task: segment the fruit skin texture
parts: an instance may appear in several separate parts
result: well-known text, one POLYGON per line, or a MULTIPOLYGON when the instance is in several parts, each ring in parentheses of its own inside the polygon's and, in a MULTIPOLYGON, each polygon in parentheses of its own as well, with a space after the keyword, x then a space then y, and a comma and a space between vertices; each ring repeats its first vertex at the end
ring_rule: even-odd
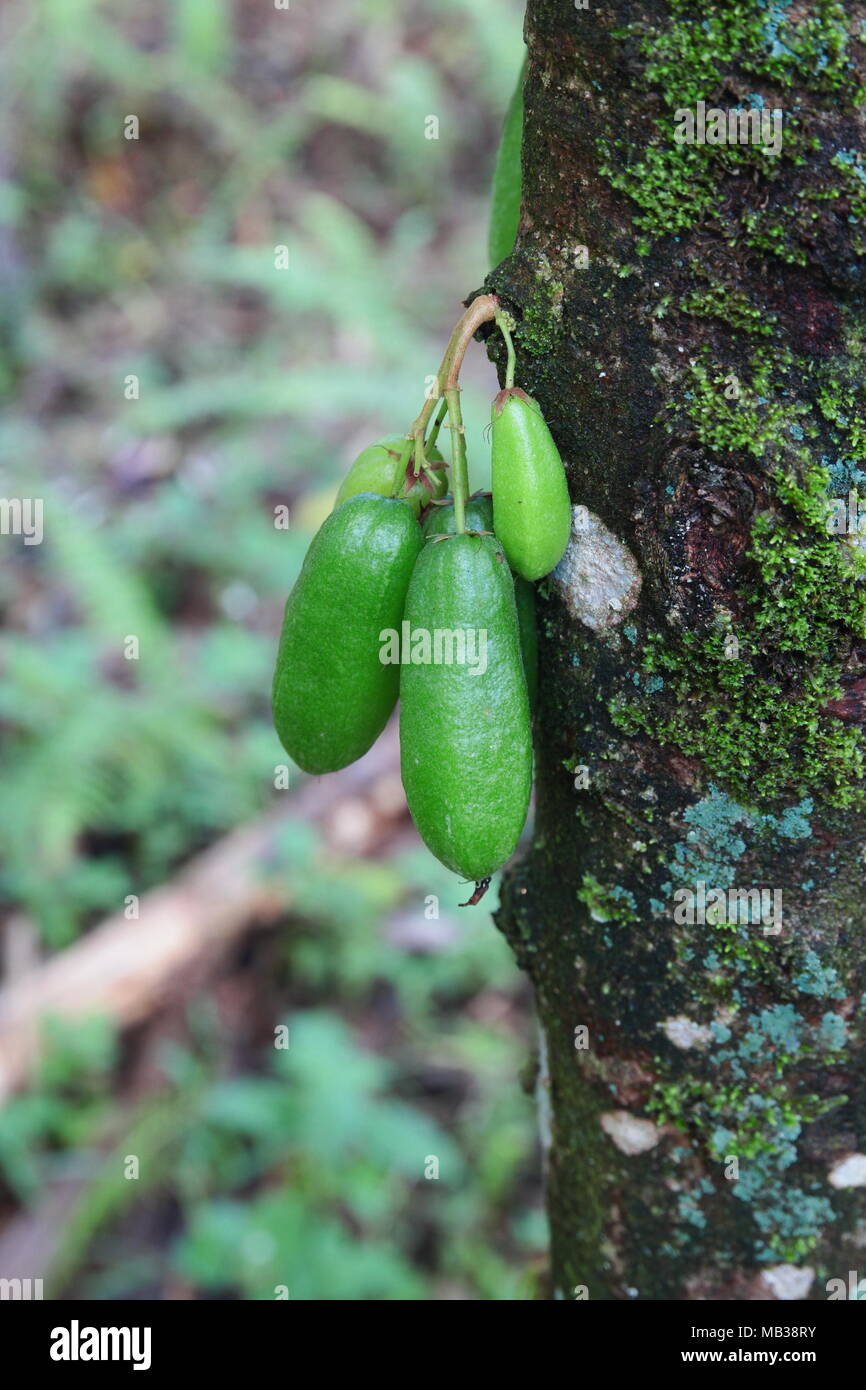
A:
MULTIPOLYGON (((407 437, 392 433, 364 448, 354 461, 342 481, 336 497, 335 508, 351 497, 364 492, 370 492, 389 497, 396 496, 405 481, 405 465, 401 468, 401 459, 405 457, 409 446, 407 437)), ((436 490, 432 493, 419 481, 411 490, 408 498, 417 516, 423 503, 430 500, 432 496, 441 497, 447 489, 447 477, 444 469, 436 473, 437 482, 436 490)), ((428 459, 432 462, 442 462, 442 455, 435 445, 428 448, 428 459)))
POLYGON ((462 629, 486 630, 486 671, 464 664, 409 664, 401 666, 400 693, 401 771, 410 811, 424 842, 442 863, 466 879, 478 881, 492 874, 514 851, 526 818, 532 780, 532 747, 526 686, 520 650, 513 582, 501 548, 494 537, 466 535, 426 543, 412 576, 404 614, 413 629, 424 628, 431 632, 462 629))
POLYGON ((367 493, 352 497, 330 514, 311 543, 298 578, 287 600, 273 682, 273 713, 276 732, 289 755, 306 773, 319 774, 343 768, 365 753, 382 730, 396 703, 399 683, 399 666, 380 663, 380 632, 388 627, 399 631, 409 580, 424 539, 410 506, 403 501, 367 493))
MULTIPOLYGON (((538 645, 534 591, 531 584, 519 576, 515 576, 515 594, 521 645, 529 702, 530 712, 534 712, 537 696, 538 672, 538 645)), ((468 499, 465 509, 467 530, 492 532, 494 528, 492 497, 485 493, 477 493, 468 499)), ((452 504, 431 509, 423 524, 424 536, 452 534, 454 530, 454 509, 452 504)))
POLYGON ((536 580, 550 572, 561 559, 570 538, 572 515, 566 477, 559 453, 537 403, 517 387, 500 391, 492 404, 492 485, 497 534, 512 568, 525 579, 536 580))
MULTIPOLYGON (((469 498, 465 505, 465 521, 467 530, 476 531, 493 531, 493 506, 491 497, 484 493, 478 493, 469 498)), ((431 508, 423 523, 422 528, 425 536, 454 534, 454 510, 453 501, 446 505, 431 508)))

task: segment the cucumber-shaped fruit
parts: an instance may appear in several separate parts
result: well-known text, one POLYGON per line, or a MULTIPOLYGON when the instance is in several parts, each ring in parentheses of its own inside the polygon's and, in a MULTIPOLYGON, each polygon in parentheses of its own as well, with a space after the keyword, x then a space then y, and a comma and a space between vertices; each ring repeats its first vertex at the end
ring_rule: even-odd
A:
MULTIPOLYGON (((335 506, 362 492, 370 492, 392 497, 397 495, 404 483, 409 455, 409 442, 406 436, 391 434, 368 446, 357 456, 343 480, 337 494, 335 506)), ((412 488, 408 497, 417 515, 422 505, 433 497, 441 497, 445 493, 447 485, 446 473, 443 469, 436 472, 436 489, 431 492, 420 482, 412 488)), ((428 447, 427 455, 430 462, 443 462, 442 456, 435 445, 428 447)))
POLYGON ((561 559, 570 538, 572 516, 566 477, 559 453, 537 403, 519 388, 506 388, 495 397, 492 410, 492 455, 491 470, 496 534, 514 571, 529 580, 537 580, 551 571, 561 559))
POLYGON ((407 456, 409 442, 404 436, 393 434, 376 441, 364 448, 351 465, 338 490, 335 506, 362 492, 371 492, 392 497, 399 489, 403 478, 405 465, 401 468, 401 459, 407 456))
POLYGON ((426 542, 412 575, 405 612, 412 662, 401 667, 400 692, 401 770, 409 808, 422 839, 441 862, 466 879, 478 881, 492 874, 513 852, 526 819, 532 776, 532 749, 526 685, 521 658, 513 582, 502 550, 494 537, 463 534, 426 542))
MULTIPOLYGON (((534 712, 537 695, 538 646, 535 611, 535 599, 532 585, 518 575, 515 579, 515 594, 521 645, 530 711, 534 712)), ((471 531, 494 532, 493 503, 489 493, 477 493, 468 499, 465 509, 466 528, 471 531)), ((423 524, 424 536, 452 534, 454 530, 454 503, 431 508, 423 524)))
POLYGON ((313 539, 295 585, 287 600, 273 683, 273 712, 276 731, 289 756, 305 771, 316 774, 338 770, 361 756, 378 737, 395 705, 399 682, 399 666, 380 662, 382 629, 400 630, 408 584, 423 538, 411 507, 403 501, 367 493, 352 497, 332 512, 313 539))
POLYGON ((525 58, 506 115, 494 169, 489 232, 489 253, 491 266, 495 267, 512 252, 519 224, 522 184, 521 152, 524 117, 523 90, 526 72, 525 58))

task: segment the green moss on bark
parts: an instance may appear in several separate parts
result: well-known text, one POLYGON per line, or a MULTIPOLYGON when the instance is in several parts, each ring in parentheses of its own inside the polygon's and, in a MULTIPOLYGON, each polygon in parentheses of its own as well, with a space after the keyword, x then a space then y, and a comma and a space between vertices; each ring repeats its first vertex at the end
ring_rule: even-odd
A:
POLYGON ((847 539, 827 532, 828 499, 866 488, 864 341, 860 82, 866 56, 853 4, 804 7, 710 3, 698 22, 685 2, 658 8, 621 0, 589 17, 558 0, 530 0, 523 238, 492 284, 518 318, 518 379, 541 403, 565 458, 573 493, 631 548, 644 578, 639 605, 623 624, 598 634, 582 626, 558 581, 540 588, 541 659, 536 836, 507 882, 499 922, 535 984, 547 1045, 552 1111, 549 1193, 556 1287, 563 1298, 585 1284, 591 1298, 771 1298, 760 1273, 775 1263, 809 1264, 818 1298, 822 1280, 848 1270, 847 1234, 866 1218, 863 1192, 837 1192, 828 1172, 866 1136, 862 864, 866 644, 861 566, 847 539), (722 107, 784 107, 783 152, 675 144, 673 113, 700 100, 722 107), (677 891, 703 885, 742 894, 783 892, 783 927, 777 934, 725 907, 692 924, 674 917, 677 891), (588 1051, 574 1048, 575 1027, 588 1029, 588 1051), (578 244, 589 246, 589 266, 574 266, 578 244))
POLYGON ((863 558, 828 532, 830 478, 819 465, 808 471, 805 487, 782 474, 776 476, 778 508, 759 515, 752 526, 750 552, 752 578, 742 589, 748 612, 735 626, 728 613, 720 613, 716 628, 709 632, 649 633, 644 647, 641 668, 643 693, 639 701, 622 694, 613 699, 611 713, 617 727, 631 735, 639 731, 690 756, 699 756, 710 774, 737 795, 759 804, 808 791, 835 807, 863 806, 864 748, 861 729, 847 727, 826 706, 842 694, 841 680, 846 639, 866 636, 866 591, 863 558), (650 693, 648 677, 663 680, 659 693, 650 693))
MULTIPOLYGON (((662 104, 649 139, 641 149, 621 138, 598 137, 599 173, 635 204, 634 226, 646 234, 638 245, 645 255, 653 238, 680 233, 709 218, 721 218, 729 238, 772 253, 793 264, 806 264, 807 252, 802 242, 817 214, 808 206, 814 191, 802 184, 786 202, 770 197, 757 206, 743 205, 732 223, 724 205, 726 186, 733 177, 753 170, 772 186, 784 169, 807 168, 821 148, 820 137, 812 131, 812 112, 824 106, 855 108, 864 95, 852 58, 852 46, 863 41, 842 4, 832 0, 820 0, 806 13, 760 0, 706 4, 697 23, 689 0, 671 0, 669 24, 653 31, 642 20, 625 27, 619 36, 637 50, 643 65, 638 83, 654 105, 662 104), (784 129, 781 152, 772 152, 764 143, 677 144, 674 139, 676 112, 694 108, 699 101, 726 109, 783 111, 784 129), (810 94, 810 109, 802 105, 802 92, 810 94), (765 87, 763 92, 750 91, 751 83, 765 87)), ((831 161, 841 174, 835 187, 821 190, 821 196, 837 202, 843 211, 852 198, 855 217, 866 195, 863 171, 855 152, 843 151, 831 161)))

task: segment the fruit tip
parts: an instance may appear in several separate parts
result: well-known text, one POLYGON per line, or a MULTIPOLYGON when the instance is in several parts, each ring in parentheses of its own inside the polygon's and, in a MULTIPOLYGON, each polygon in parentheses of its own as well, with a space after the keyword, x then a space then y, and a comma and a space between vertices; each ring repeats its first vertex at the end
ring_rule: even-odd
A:
POLYGON ((517 387, 506 387, 499 391, 493 402, 493 413, 495 417, 501 414, 508 400, 513 397, 529 402, 530 398, 526 392, 521 388, 517 387))

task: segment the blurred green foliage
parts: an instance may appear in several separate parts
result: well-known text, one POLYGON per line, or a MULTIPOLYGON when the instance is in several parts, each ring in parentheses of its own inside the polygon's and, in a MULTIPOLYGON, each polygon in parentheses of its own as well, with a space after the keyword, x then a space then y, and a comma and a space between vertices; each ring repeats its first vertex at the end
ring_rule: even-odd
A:
POLYGON ((60 1153, 87 1145, 92 1135, 100 1130, 110 1105, 108 1086, 116 1044, 110 1027, 103 1019, 93 1018, 72 1025, 57 1019, 46 1019, 43 1028, 44 1048, 38 1071, 30 1090, 10 1100, 0 1116, 0 1171, 9 1187, 23 1202, 34 1200, 46 1182, 56 1175, 60 1153))
POLYGON ((123 1134, 105 1150, 105 1076, 114 1056, 109 1035, 95 1020, 80 1037, 54 1023, 50 1039, 66 1059, 52 1062, 31 1092, 11 1100, 0 1123, 0 1168, 7 1184, 31 1201, 46 1181, 88 1173, 88 1183, 69 1224, 55 1275, 57 1289, 85 1299, 140 1296, 172 1274, 211 1296, 271 1298, 285 1285, 291 1298, 426 1299, 439 1297, 526 1298, 522 1268, 546 1243, 538 1191, 528 1159, 534 1117, 516 1082, 526 1045, 504 1016, 513 987, 513 966, 505 944, 478 915, 462 919, 449 950, 408 952, 375 928, 408 881, 425 876, 420 854, 361 875, 348 913, 354 872, 336 860, 318 862, 322 872, 307 883, 304 917, 296 922, 274 971, 296 997, 331 999, 340 990, 349 1018, 319 1009, 298 1008, 285 1017, 288 1047, 264 1039, 249 1052, 244 1075, 226 1069, 226 1055, 239 1045, 209 1001, 198 1001, 190 1013, 188 1042, 164 1044, 160 1063, 166 1080, 158 1095, 112 1125, 123 1134), (388 992, 399 1015, 387 1057, 357 1046, 355 1031, 379 1026, 369 1012, 371 983, 388 992), (154 1251, 149 1232, 170 1229, 166 1247, 154 1251), (504 1015, 497 1024, 485 1023, 479 1000, 504 1015), (141 1166, 135 1182, 122 1177, 131 1153, 141 1166))
MULTIPOLYGON (((503 114, 523 54, 518 0, 370 0, 280 11, 245 0, 6 0, 0 25, 0 493, 45 499, 44 544, 2 536, 0 666, 0 906, 28 914, 48 951, 63 948, 134 894, 164 882, 201 846, 274 804, 274 767, 285 759, 270 726, 269 683, 282 602, 347 463, 370 438, 409 425, 464 297, 484 278, 488 188, 503 114), (274 507, 290 507, 291 530, 274 529, 274 507), (423 138, 429 115, 439 117, 439 139, 423 138)), ((273 1297, 279 1283, 297 1298, 522 1297, 519 1270, 543 1244, 530 1105, 515 1084, 525 1049, 525 1012, 512 960, 485 913, 445 920, 432 947, 401 944, 398 927, 431 893, 453 903, 455 884, 422 848, 381 861, 342 861, 300 826, 288 829, 270 871, 282 879, 289 914, 277 980, 260 974, 293 1038, 284 1054, 256 1035, 242 1049, 211 1003, 191 1000, 185 1037, 162 1050, 163 1084, 143 1098, 124 1095, 127 1049, 99 1019, 72 1027, 47 1020, 40 1074, 0 1112, 0 1202, 34 1206, 57 1179, 86 1175, 57 1260, 55 1283, 81 1297, 170 1296, 173 1279, 203 1296, 273 1297), (376 1002, 385 991, 396 1026, 378 1043, 376 1002), (123 1179, 124 1156, 142 1155, 140 1181, 123 1179), (423 1179, 425 1154, 439 1156, 440 1180, 423 1179), (446 1076, 440 1098, 428 1072, 446 1076)), ((490 370, 479 350, 468 364, 464 401, 474 485, 484 485, 490 370)))
MULTIPOLYGON (((460 300, 485 274, 483 209, 494 150, 477 149, 478 135, 495 131, 520 57, 519 17, 494 3, 438 3, 406 15, 397 4, 371 3, 330 12, 327 26, 293 10, 268 17, 266 30, 239 44, 248 7, 203 0, 160 6, 44 1, 8 7, 0 115, 14 139, 0 193, 7 264, 0 277, 3 320, 10 328, 0 371, 11 400, 0 431, 4 494, 45 497, 46 542, 0 576, 0 599, 9 628, 0 641, 6 773, 0 793, 0 833, 6 892, 33 912, 51 945, 70 941, 89 915, 117 905, 126 879, 138 891, 160 880, 203 835, 242 819, 267 801, 278 748, 269 730, 267 695, 276 612, 299 566, 311 529, 302 521, 287 534, 273 528, 273 506, 335 483, 357 448, 386 429, 404 429, 415 413, 460 300), (116 855, 89 857, 81 837, 127 841, 116 855), (439 112, 440 139, 424 140, 425 115, 439 112), (138 662, 121 660, 127 634, 141 641, 138 662), (122 139, 130 113, 140 120, 139 140, 122 139), (289 270, 275 270, 275 246, 288 246, 289 270), (128 377, 138 377, 138 399, 124 399, 128 377), (349 57, 360 38, 365 62, 349 57)), ((465 412, 484 483, 487 405, 469 378, 465 412)))

